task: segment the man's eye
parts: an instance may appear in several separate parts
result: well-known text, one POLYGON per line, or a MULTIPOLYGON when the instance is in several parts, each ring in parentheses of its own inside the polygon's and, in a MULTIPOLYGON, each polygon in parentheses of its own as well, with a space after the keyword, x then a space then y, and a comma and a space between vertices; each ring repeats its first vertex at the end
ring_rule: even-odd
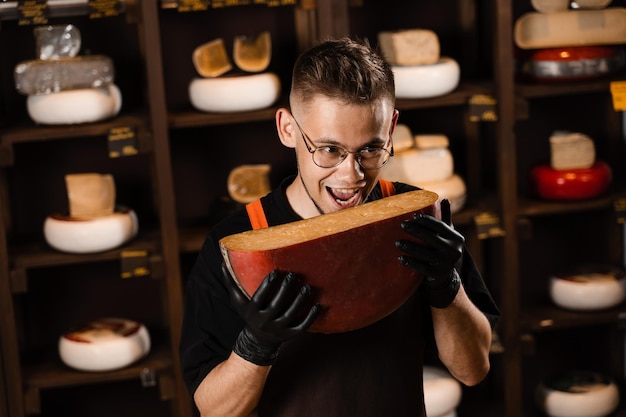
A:
POLYGON ((366 147, 368 148, 363 148, 360 152, 361 155, 366 156, 370 156, 379 154, 383 149, 384 148, 374 147, 366 147))
POLYGON ((328 154, 343 154, 343 149, 339 147, 333 146, 324 146, 317 149, 320 150, 328 154))

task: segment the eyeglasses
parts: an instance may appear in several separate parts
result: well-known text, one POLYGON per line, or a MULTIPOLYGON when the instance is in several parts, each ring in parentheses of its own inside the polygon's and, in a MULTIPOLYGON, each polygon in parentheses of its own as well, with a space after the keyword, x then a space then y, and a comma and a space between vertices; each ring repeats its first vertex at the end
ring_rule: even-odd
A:
POLYGON ((358 164, 365 170, 374 170, 382 168, 394 154, 393 144, 390 151, 383 147, 368 146, 356 151, 349 151, 340 146, 334 145, 328 145, 316 147, 308 136, 304 133, 296 119, 292 114, 292 118, 299 130, 308 151, 312 156, 313 163, 322 168, 332 168, 338 166, 347 158, 348 154, 355 154, 358 164), (312 142, 310 146, 308 142, 312 142))

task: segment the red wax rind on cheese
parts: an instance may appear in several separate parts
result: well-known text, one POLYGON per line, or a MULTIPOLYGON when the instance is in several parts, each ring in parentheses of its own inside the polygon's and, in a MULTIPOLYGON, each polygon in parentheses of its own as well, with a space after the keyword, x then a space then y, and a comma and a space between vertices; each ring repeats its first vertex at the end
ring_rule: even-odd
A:
POLYGON ((312 332, 335 333, 357 329, 373 323, 390 314, 403 304, 420 285, 422 277, 399 263, 398 258, 402 252, 394 246, 397 240, 411 238, 399 227, 402 221, 411 219, 414 213, 420 212, 440 218, 439 206, 436 193, 420 190, 389 197, 356 207, 293 223, 232 235, 221 240, 220 245, 225 261, 238 285, 251 297, 265 277, 274 269, 296 273, 301 281, 312 286, 317 301, 325 307, 311 327, 312 332))

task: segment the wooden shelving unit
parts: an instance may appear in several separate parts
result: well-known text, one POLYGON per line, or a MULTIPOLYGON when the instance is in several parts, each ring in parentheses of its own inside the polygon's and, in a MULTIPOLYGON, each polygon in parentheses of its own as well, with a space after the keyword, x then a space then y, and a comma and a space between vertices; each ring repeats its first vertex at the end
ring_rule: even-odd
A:
MULTIPOLYGON (((461 84, 452 93, 431 99, 397 100, 401 123, 409 125, 414 133, 444 133, 449 137, 457 171, 467 181, 468 197, 465 207, 452 218, 467 237, 468 244, 501 309, 502 318, 496 330, 500 345, 492 353, 492 372, 480 386, 465 390, 459 416, 541 416, 533 402, 533 389, 541 378, 563 366, 592 365, 618 379, 624 397, 624 306, 587 314, 565 311, 550 304, 544 288, 547 273, 583 259, 623 265, 624 237, 616 206, 626 199, 626 162, 622 115, 610 109, 610 82, 626 80, 626 74, 594 81, 547 84, 520 82, 515 77, 513 26, 515 19, 532 7, 523 0, 445 0, 437 2, 397 1, 394 5, 368 0, 267 1, 273 5, 244 2, 194 2, 207 10, 181 11, 177 1, 131 0, 117 2, 117 12, 108 17, 94 14, 89 4, 49 8, 48 24, 75 24, 81 31, 86 52, 112 55, 124 103, 119 116, 102 122, 69 126, 38 126, 28 119, 24 98, 15 91, 11 73, 18 62, 34 58, 33 23, 24 25, 17 9, 5 1, 0 8, 0 214, 0 416, 58 415, 64 407, 49 399, 51 394, 66 398, 79 391, 82 401, 63 415, 95 415, 96 404, 111 393, 129 392, 119 404, 109 398, 107 406, 120 416, 137 414, 133 407, 155 409, 154 415, 189 417, 197 414, 180 376, 177 347, 182 316, 182 294, 188 270, 212 223, 235 206, 226 199, 226 178, 230 169, 245 163, 272 163, 272 184, 294 169, 291 153, 278 143, 273 119, 277 108, 286 105, 291 66, 299 51, 324 38, 354 35, 376 41, 378 31, 418 27, 432 28, 440 37, 443 55, 455 57, 461 65, 461 84), (99 297, 114 299, 121 286, 116 267, 125 251, 145 251, 150 277, 131 278, 134 303, 123 307, 111 301, 111 311, 133 312, 147 321, 156 342, 148 358, 121 370, 96 374, 73 371, 61 364, 56 351, 57 337, 68 319, 89 320, 88 314, 104 314, 103 303, 68 299, 72 283, 87 272, 99 297), (220 36, 229 44, 235 35, 269 30, 273 40, 273 58, 269 69, 279 75, 283 89, 279 101, 267 109, 227 114, 202 113, 190 107, 187 84, 196 76, 190 54, 196 46, 220 36), (45 215, 64 208, 62 175, 88 170, 114 173, 120 202, 138 210, 141 232, 130 244, 101 254, 75 255, 57 252, 46 245, 40 229, 45 215), (547 132, 556 129, 584 129, 597 140, 598 154, 612 166, 614 178, 610 192, 596 199, 572 202, 541 201, 530 193, 526 177, 529 167, 546 157, 547 132), (118 128, 133 132, 136 155, 111 158, 108 137, 118 128), (470 120, 473 97, 493 97, 497 120, 470 120), (570 340, 581 345, 581 356, 573 349, 557 358, 547 343, 566 344, 570 340), (476 222, 485 216, 494 219, 493 234, 480 229, 476 222), (140 375, 147 370, 155 375, 155 386, 141 386, 140 375), (46 315, 46 322, 34 322, 33 316, 46 315), (601 358, 594 362, 589 356, 595 351, 601 358)), ((615 0, 611 6, 626 7, 625 0, 615 0)), ((623 402, 615 416, 624 416, 623 402)))

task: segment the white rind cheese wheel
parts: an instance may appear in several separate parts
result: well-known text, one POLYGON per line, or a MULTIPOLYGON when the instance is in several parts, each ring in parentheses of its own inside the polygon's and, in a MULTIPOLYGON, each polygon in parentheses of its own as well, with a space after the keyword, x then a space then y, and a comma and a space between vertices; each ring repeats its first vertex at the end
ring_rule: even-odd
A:
POLYGON ((460 79, 460 68, 457 62, 453 59, 449 57, 442 57, 437 63, 430 65, 402 66, 392 66, 395 79, 395 87, 396 97, 401 99, 422 98, 428 98, 435 97, 447 94, 451 92, 458 86, 460 79))
POLYGON ((585 311, 597 310, 614 307, 623 302, 626 297, 626 278, 623 272, 615 271, 599 271, 568 275, 551 277, 549 290, 552 301, 560 307, 572 310, 585 311))
POLYGON ((573 0, 571 6, 574 9, 600 9, 605 8, 611 4, 612 0, 573 0))
POLYGON ((35 123, 50 125, 67 125, 94 122, 104 120, 116 116, 120 111, 122 104, 122 97, 119 88, 114 84, 110 84, 106 87, 62 91, 43 95, 30 95, 27 99, 27 109, 30 117, 35 123))
POLYGON ((278 99, 281 88, 279 77, 275 73, 268 72, 259 74, 212 78, 194 78, 189 85, 189 95, 191 103, 198 111, 223 113, 258 110, 269 107, 278 99))
POLYGON ((74 253, 94 253, 113 249, 125 243, 137 235, 138 229, 138 220, 134 211, 130 209, 120 209, 113 214, 89 219, 81 219, 55 215, 48 216, 44 223, 44 235, 47 242, 53 248, 63 252, 74 253))
POLYGON ((549 13, 529 12, 517 19, 514 26, 514 37, 516 45, 523 49, 532 49, 592 45, 614 45, 626 43, 626 8, 614 7, 596 10, 571 10, 549 13))
POLYGON ((456 213, 462 209, 465 205, 467 197, 466 192, 466 186, 462 178, 458 174, 454 174, 450 178, 440 181, 416 184, 421 188, 434 192, 440 196, 440 198, 449 200, 451 213, 456 213))
POLYGON ((557 376, 554 380, 542 381, 537 388, 536 394, 538 406, 550 417, 605 417, 612 413, 617 407, 619 402, 619 391, 616 384, 608 378, 596 373, 584 371, 573 371, 557 376))
POLYGON ((455 411, 461 401, 462 393, 462 389, 460 383, 450 375, 447 371, 433 366, 425 365, 423 371, 424 398, 426 414, 430 417, 436 417, 453 416, 457 413, 455 411))
POLYGON ((75 369, 85 371, 111 371, 128 366, 147 355, 150 351, 151 343, 149 333, 144 325, 131 320, 115 318, 104 318, 89 323, 80 330, 66 333, 60 337, 58 347, 61 360, 68 366, 75 369))

